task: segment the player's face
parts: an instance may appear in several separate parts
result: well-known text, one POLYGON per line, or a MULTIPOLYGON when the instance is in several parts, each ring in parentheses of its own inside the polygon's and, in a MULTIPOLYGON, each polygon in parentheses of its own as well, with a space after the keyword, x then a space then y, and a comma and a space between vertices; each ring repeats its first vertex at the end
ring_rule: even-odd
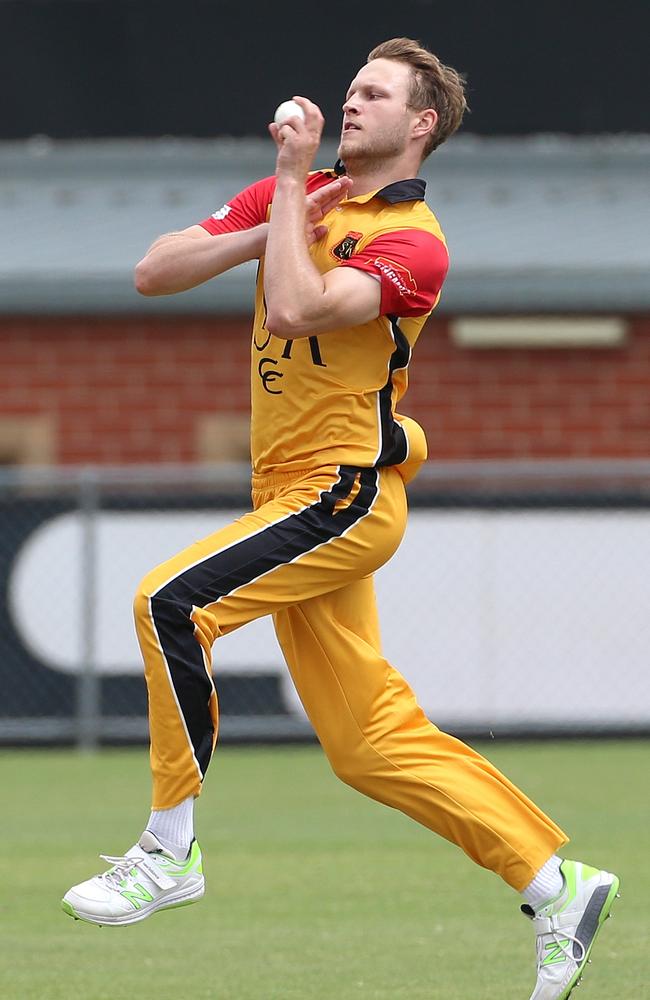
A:
POLYGON ((376 59, 362 67, 350 85, 343 107, 343 123, 338 154, 344 161, 365 160, 384 160, 401 154, 406 147, 411 123, 412 112, 407 106, 410 92, 411 70, 408 65, 393 60, 376 59))

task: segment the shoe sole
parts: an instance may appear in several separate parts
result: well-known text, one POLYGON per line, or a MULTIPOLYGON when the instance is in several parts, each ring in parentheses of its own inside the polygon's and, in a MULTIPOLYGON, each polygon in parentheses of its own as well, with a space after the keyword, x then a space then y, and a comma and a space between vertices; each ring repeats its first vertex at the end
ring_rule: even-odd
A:
POLYGON ((75 910, 74 908, 65 898, 61 900, 61 907, 64 913, 76 920, 81 920, 99 926, 123 926, 142 921, 154 913, 161 910, 179 908, 196 902, 203 897, 205 890, 205 884, 203 880, 192 892, 178 893, 162 898, 147 908, 124 916, 114 918, 110 917, 98 917, 84 914, 75 910))
POLYGON ((599 932, 606 920, 609 918, 611 909, 615 899, 619 896, 620 880, 614 875, 608 894, 600 911, 595 929, 590 943, 579 967, 562 994, 558 996, 557 1000, 568 1000, 573 990, 581 981, 585 967, 589 961, 591 952, 599 932))

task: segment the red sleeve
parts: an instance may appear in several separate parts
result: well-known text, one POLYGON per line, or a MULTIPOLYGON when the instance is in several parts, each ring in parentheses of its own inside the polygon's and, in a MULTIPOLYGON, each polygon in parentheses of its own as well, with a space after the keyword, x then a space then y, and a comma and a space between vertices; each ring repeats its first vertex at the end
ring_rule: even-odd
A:
POLYGON ((436 303, 448 269, 448 256, 445 244, 431 233, 420 229, 404 229, 378 236, 342 265, 354 267, 378 277, 381 283, 381 315, 417 316, 427 314, 436 303))
MULTIPOLYGON (((275 193, 276 177, 270 176, 255 183, 245 189, 206 219, 198 224, 213 235, 250 229, 267 221, 268 209, 275 193)), ((332 172, 318 171, 309 175, 306 186, 306 192, 309 193, 330 182, 333 178, 332 172)))
POLYGON ((198 223, 205 229, 213 235, 250 229, 267 221, 267 212, 275 190, 276 180, 275 176, 270 176, 251 185, 238 194, 208 218, 198 223))

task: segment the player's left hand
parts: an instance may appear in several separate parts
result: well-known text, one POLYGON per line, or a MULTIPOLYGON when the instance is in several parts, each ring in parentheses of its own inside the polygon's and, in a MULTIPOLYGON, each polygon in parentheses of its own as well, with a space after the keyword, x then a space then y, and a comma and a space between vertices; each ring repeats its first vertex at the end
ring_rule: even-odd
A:
POLYGON ((303 97, 294 95, 293 99, 303 110, 305 117, 304 122, 297 116, 290 118, 280 126, 274 123, 269 124, 269 131, 275 142, 278 150, 276 169, 276 175, 293 176, 302 181, 307 174, 320 144, 324 121, 323 115, 317 105, 303 97))
POLYGON ((345 175, 335 179, 326 185, 310 193, 306 198, 306 217, 305 221, 307 242, 308 246, 324 237, 328 231, 328 227, 322 223, 323 218, 346 197, 351 187, 352 180, 345 175))

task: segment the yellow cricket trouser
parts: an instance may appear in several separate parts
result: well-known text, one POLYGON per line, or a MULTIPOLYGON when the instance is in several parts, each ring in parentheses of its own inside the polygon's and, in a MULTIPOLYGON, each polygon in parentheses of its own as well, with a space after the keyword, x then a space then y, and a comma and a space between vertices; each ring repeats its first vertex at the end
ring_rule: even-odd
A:
POLYGON ((135 599, 136 628, 144 658, 149 700, 154 809, 171 808, 190 795, 198 795, 217 739, 218 709, 211 668, 211 649, 216 637, 270 613, 300 699, 337 776, 374 799, 400 810, 462 848, 476 862, 497 873, 516 889, 523 888, 567 837, 549 818, 477 752, 436 728, 424 715, 405 679, 382 656, 372 574, 391 557, 401 541, 406 521, 405 486, 397 469, 333 467, 253 479, 254 509, 226 528, 194 544, 144 577, 135 599))

